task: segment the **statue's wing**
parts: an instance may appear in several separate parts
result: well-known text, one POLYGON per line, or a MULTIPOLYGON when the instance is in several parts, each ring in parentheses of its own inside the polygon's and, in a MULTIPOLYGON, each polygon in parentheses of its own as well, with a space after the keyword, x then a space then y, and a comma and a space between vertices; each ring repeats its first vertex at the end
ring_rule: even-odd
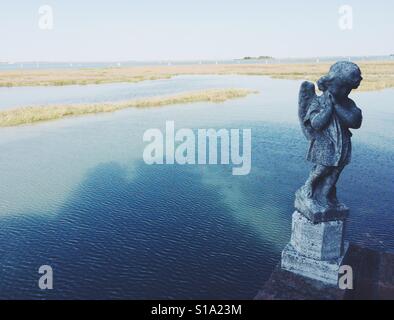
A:
POLYGON ((299 94, 299 103, 298 114, 301 127, 304 134, 308 140, 312 139, 314 135, 314 130, 309 123, 306 118, 309 108, 312 103, 317 97, 315 89, 315 85, 310 82, 306 81, 302 83, 299 94))

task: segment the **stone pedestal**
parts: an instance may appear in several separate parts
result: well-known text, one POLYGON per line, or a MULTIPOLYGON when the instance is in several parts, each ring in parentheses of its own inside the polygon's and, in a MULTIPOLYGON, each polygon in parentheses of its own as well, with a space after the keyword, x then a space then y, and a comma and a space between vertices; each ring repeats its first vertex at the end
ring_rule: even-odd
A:
POLYGON ((293 215, 291 240, 282 253, 281 267, 285 270, 332 285, 337 285, 339 269, 347 250, 348 245, 344 243, 343 239, 346 220, 336 220, 317 223, 314 223, 296 210, 293 215))

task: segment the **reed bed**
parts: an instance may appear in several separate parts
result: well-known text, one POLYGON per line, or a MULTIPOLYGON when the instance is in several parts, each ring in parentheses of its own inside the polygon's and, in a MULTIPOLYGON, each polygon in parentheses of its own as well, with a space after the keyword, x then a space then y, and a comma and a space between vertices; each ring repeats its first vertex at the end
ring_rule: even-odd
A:
POLYGON ((173 95, 153 97, 126 101, 114 102, 83 104, 57 105, 53 105, 26 107, 0 111, 0 127, 7 127, 65 118, 66 117, 78 116, 92 114, 113 112, 127 108, 144 108, 165 106, 179 104, 186 104, 198 102, 202 102, 221 103, 230 99, 241 98, 253 93, 258 93, 256 91, 245 89, 214 89, 210 90, 189 92, 173 95))

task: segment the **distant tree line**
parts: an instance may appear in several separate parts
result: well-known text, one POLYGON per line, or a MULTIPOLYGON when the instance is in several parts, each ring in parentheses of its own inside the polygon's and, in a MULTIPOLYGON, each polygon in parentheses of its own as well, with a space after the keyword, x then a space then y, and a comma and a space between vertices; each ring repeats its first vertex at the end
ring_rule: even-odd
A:
POLYGON ((261 56, 255 57, 247 56, 242 59, 244 60, 267 60, 274 59, 273 57, 269 56, 261 56))

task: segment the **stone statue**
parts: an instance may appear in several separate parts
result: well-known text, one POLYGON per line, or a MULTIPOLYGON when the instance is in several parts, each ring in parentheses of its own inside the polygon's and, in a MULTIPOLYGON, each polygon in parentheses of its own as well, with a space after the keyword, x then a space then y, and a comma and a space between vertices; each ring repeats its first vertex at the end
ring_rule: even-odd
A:
POLYGON ((329 73, 318 80, 318 89, 324 93, 320 96, 316 96, 315 85, 309 82, 304 82, 301 86, 299 98, 299 120, 304 134, 310 143, 307 160, 313 163, 313 167, 304 186, 297 190, 295 204, 296 209, 314 223, 328 221, 334 219, 346 219, 349 209, 338 201, 336 193, 336 184, 343 169, 351 160, 351 138, 352 134, 349 129, 360 129, 362 122, 362 112, 348 96, 352 90, 358 88, 362 80, 361 72, 358 66, 351 62, 336 62, 330 69, 329 73))

